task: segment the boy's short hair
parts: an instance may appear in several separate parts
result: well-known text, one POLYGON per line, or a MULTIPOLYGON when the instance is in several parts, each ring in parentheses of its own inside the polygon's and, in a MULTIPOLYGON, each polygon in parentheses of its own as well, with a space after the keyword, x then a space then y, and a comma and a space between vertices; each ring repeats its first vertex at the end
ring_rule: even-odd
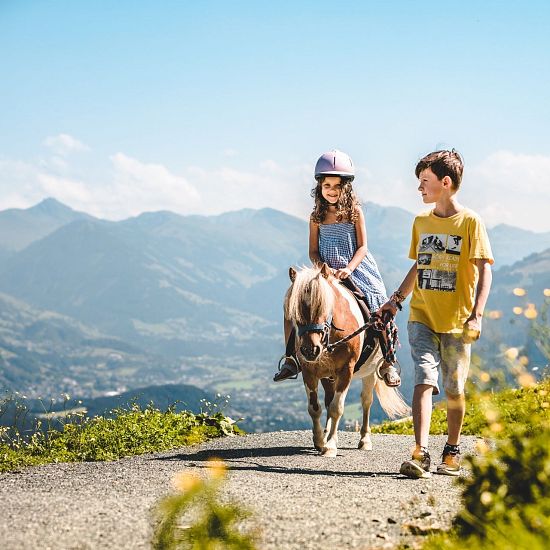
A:
POLYGON ((450 177, 452 181, 454 189, 458 189, 462 181, 463 169, 463 161, 461 155, 453 149, 452 151, 442 150, 433 152, 420 159, 416 166, 415 173, 417 179, 423 170, 430 168, 440 181, 446 176, 450 177))

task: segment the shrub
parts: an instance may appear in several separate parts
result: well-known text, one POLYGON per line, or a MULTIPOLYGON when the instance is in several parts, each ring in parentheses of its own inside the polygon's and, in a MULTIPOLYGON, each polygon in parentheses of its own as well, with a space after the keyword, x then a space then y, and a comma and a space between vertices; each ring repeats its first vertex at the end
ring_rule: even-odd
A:
POLYGON ((195 444, 214 437, 242 433, 233 421, 219 412, 210 416, 205 413, 195 415, 186 411, 178 413, 171 408, 166 411, 161 411, 152 405, 143 408, 135 404, 129 409, 115 409, 113 418, 98 417, 88 418, 80 414, 69 416, 61 431, 51 428, 42 432, 40 423, 32 435, 24 437, 13 428, 0 428, 0 471, 7 471, 24 466, 54 462, 91 461, 113 460, 126 456, 166 450, 180 446, 195 444))

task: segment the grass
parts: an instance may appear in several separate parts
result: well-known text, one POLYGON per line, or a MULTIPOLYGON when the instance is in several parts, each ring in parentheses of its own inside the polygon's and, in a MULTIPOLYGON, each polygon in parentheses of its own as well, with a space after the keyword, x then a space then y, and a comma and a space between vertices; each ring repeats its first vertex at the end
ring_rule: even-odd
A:
POLYGON ((0 472, 12 471, 26 466, 60 462, 93 461, 115 460, 123 457, 161 451, 202 442, 211 438, 242 433, 233 421, 219 412, 212 414, 202 413, 196 415, 186 411, 179 413, 170 408, 163 412, 152 405, 142 408, 135 404, 128 409, 115 409, 113 419, 100 416, 90 418, 78 413, 68 416, 62 429, 44 428, 39 420, 32 433, 26 436, 21 434, 16 428, 0 427, 0 472))
MULTIPOLYGON (((519 423, 525 423, 536 429, 531 423, 532 415, 546 412, 550 412, 550 379, 546 379, 538 384, 516 389, 509 389, 496 393, 475 393, 467 396, 467 408, 462 433, 464 435, 488 435, 492 437, 504 437, 510 434, 512 429, 519 423)), ((412 418, 397 422, 387 421, 372 427, 372 433, 385 433, 409 435, 414 435, 412 418)), ((430 433, 434 435, 447 434, 446 413, 446 402, 439 402, 434 409, 431 422, 430 433)))

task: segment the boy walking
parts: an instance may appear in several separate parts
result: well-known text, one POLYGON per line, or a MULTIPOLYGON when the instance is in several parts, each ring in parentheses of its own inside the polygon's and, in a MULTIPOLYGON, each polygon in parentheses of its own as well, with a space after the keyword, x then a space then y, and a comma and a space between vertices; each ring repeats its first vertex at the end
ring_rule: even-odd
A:
POLYGON ((438 366, 441 370, 443 387, 447 397, 448 440, 443 450, 441 463, 437 468, 437 473, 458 476, 460 472, 460 437, 465 411, 464 388, 470 362, 471 342, 479 338, 483 313, 492 281, 491 265, 494 261, 485 227, 478 215, 458 203, 457 196, 463 173, 463 162, 459 154, 453 150, 433 152, 421 159, 415 169, 423 202, 427 204, 435 203, 434 209, 418 216, 414 219, 409 257, 416 261, 398 289, 381 309, 390 311, 395 315, 402 302, 412 292, 408 330, 412 356, 415 368, 415 384, 412 408, 416 446, 411 459, 402 463, 400 472, 408 477, 417 478, 430 477, 430 458, 428 442, 432 408, 432 395, 439 393, 438 366))

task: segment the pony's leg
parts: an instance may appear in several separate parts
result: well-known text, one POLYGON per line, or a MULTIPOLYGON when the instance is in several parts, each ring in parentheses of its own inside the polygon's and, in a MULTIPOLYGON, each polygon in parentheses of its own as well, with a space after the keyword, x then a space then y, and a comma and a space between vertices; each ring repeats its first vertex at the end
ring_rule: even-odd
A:
POLYGON ((332 421, 328 413, 329 407, 333 399, 335 391, 335 383, 334 379, 323 378, 321 381, 325 394, 324 399, 325 409, 327 414, 326 421, 325 430, 324 428, 325 439, 331 428, 332 421))
POLYGON ((321 454, 328 457, 335 457, 337 454, 337 448, 338 440, 337 435, 339 422, 344 412, 344 405, 346 396, 349 388, 351 377, 351 373, 346 372, 337 379, 334 395, 327 411, 327 439, 321 454))
POLYGON ((362 386, 361 399, 363 414, 362 424, 360 433, 361 437, 358 446, 359 449, 366 450, 372 450, 372 442, 370 436, 370 432, 371 432, 369 420, 370 414, 370 409, 373 402, 373 392, 376 381, 376 377, 375 372, 362 378, 362 386))
POLYGON ((311 417, 313 426, 313 442, 316 449, 320 451, 323 450, 325 438, 320 419, 321 419, 322 409, 319 402, 318 395, 318 379, 313 377, 309 372, 303 370, 303 375, 304 385, 308 401, 308 411, 311 417))

